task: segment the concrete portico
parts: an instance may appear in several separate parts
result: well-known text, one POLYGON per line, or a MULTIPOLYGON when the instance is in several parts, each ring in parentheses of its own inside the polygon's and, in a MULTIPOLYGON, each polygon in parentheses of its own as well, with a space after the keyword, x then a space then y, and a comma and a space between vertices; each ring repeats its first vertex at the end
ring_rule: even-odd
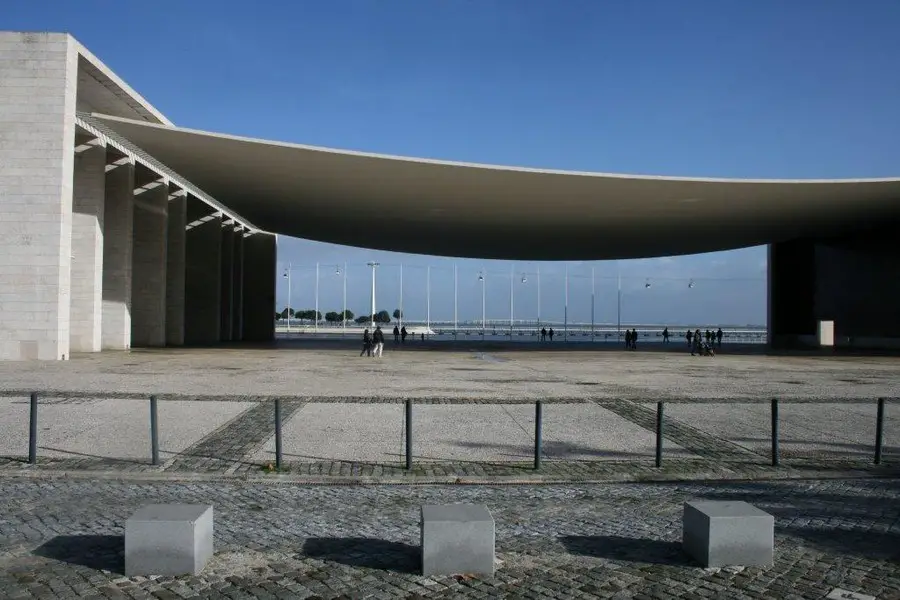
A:
POLYGON ((239 137, 176 127, 68 34, 0 32, 0 279, 0 359, 64 359, 74 352, 274 339, 276 234, 351 245, 376 244, 380 249, 437 255, 526 260, 587 260, 687 254, 769 244, 769 332, 772 345, 814 342, 820 321, 833 322, 835 345, 890 346, 900 342, 900 322, 893 301, 900 291, 900 250, 894 240, 900 221, 900 179, 834 180, 731 180, 622 175, 541 170, 386 156, 239 137), (361 241, 358 231, 376 221, 383 235, 361 241))
POLYGON ((138 147, 92 120, 88 114, 97 111, 164 124, 171 123, 70 36, 65 34, 4 32, 0 34, 0 282, 0 359, 67 359, 71 353, 197 343, 273 338, 274 286, 244 289, 244 245, 254 248, 249 267, 264 270, 275 281, 275 238, 218 204, 215 200, 138 147), (265 319, 236 318, 245 301, 265 314, 265 319), (244 244, 253 237, 269 239, 268 244, 244 244))

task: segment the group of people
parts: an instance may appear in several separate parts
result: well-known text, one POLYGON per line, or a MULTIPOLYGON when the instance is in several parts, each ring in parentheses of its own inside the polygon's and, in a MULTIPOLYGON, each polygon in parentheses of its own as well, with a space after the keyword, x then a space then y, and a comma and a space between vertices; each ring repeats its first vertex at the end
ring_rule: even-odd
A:
POLYGON ((363 347, 360 356, 367 355, 371 357, 381 357, 382 355, 384 344, 384 334, 379 324, 371 335, 368 328, 365 329, 363 335, 363 347))
POLYGON ((715 333, 708 329, 705 332, 705 342, 699 328, 692 332, 688 330, 685 335, 688 345, 691 349, 691 355, 711 356, 715 356, 714 344, 720 348, 722 342, 723 332, 720 327, 715 333))
POLYGON ((625 333, 625 337, 626 349, 636 350, 636 343, 638 338, 638 334, 636 329, 632 328, 631 330, 626 329, 625 333))
POLYGON ((541 343, 542 342, 546 341, 549 335, 549 341, 552 342, 554 334, 554 330, 550 327, 549 331, 543 326, 540 332, 541 343))

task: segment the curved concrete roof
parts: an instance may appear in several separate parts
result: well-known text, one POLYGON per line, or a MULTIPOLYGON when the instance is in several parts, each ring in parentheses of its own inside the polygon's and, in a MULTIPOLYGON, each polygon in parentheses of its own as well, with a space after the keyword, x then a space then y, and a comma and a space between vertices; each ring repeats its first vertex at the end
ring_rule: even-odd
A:
POLYGON ((93 115, 237 213, 269 232, 314 240, 378 249, 447 256, 533 260, 580 260, 666 256, 732 249, 811 235, 838 234, 900 217, 900 179, 836 180, 730 180, 621 175, 517 168, 408 158, 336 150, 211 133, 101 115, 93 115))

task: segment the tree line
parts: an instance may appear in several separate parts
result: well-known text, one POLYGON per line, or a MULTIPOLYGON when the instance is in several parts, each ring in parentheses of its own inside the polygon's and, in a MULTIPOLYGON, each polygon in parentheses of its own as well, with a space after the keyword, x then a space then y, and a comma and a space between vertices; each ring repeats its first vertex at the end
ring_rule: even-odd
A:
MULTIPOLYGON (((289 315, 291 319, 314 322, 315 321, 324 321, 330 323, 342 323, 347 320, 359 324, 369 323, 374 320, 375 323, 386 324, 391 322, 391 314, 384 310, 378 312, 374 315, 362 315, 357 318, 353 312, 349 310, 343 311, 331 311, 324 313, 324 319, 322 313, 311 309, 294 311, 294 309, 286 308, 279 312, 275 313, 275 320, 287 320, 289 315)), ((399 320, 402 316, 401 310, 397 309, 393 313, 393 317, 399 320)))

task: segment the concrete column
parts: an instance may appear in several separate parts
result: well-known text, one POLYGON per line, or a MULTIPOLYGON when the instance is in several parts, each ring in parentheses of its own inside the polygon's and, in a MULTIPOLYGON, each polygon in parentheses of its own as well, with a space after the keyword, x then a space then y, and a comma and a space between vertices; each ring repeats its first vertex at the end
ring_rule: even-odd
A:
POLYGON ((185 317, 185 344, 214 344, 220 342, 221 316, 221 251, 222 247, 221 218, 209 213, 210 208, 199 200, 191 196, 188 198, 186 242, 185 317))
POLYGON ((222 250, 220 267, 221 271, 220 281, 221 287, 221 299, 220 303, 221 315, 220 331, 221 335, 221 341, 232 341, 233 317, 233 290, 234 286, 233 273, 234 251, 234 221, 227 220, 222 223, 222 250))
POLYGON ((166 342, 166 290, 168 185, 162 180, 154 180, 136 189, 134 200, 132 310, 132 346, 164 346, 166 342))
POLYGON ((185 293, 186 253, 186 216, 187 198, 183 190, 170 189, 168 209, 167 261, 166 278, 166 344, 170 346, 182 346, 185 341, 185 293))
POLYGON ((98 352, 101 348, 103 261, 103 229, 105 202, 106 156, 106 146, 96 139, 76 139, 73 193, 70 318, 70 352, 98 352))
POLYGON ((134 193, 135 167, 131 159, 115 155, 108 151, 105 198, 102 291, 102 349, 129 349, 131 345, 132 320, 131 315, 132 283, 134 193))
POLYGON ((74 42, 67 34, 0 32, 0 283, 0 359, 62 359, 69 355, 72 210, 76 100, 78 57, 74 42))
POLYGON ((243 285, 243 340, 248 341, 273 341, 275 336, 275 290, 277 249, 275 236, 261 233, 255 233, 244 238, 243 244, 244 262, 243 285))
POLYGON ((244 245, 243 228, 237 226, 234 232, 233 271, 233 292, 232 301, 233 307, 232 314, 233 318, 232 325, 232 339, 236 341, 243 341, 243 263, 244 255, 243 251, 244 245))

